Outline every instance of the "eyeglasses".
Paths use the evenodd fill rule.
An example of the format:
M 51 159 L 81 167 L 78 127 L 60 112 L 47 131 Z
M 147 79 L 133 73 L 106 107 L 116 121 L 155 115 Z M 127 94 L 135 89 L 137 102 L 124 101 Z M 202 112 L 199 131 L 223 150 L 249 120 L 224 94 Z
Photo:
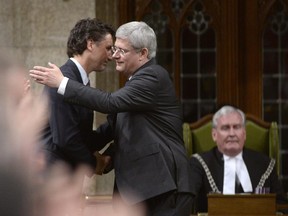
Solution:
M 123 56 L 131 50 L 124 49 L 114 46 L 112 46 L 111 49 L 113 53 L 114 54 L 119 52 L 121 56 L 122 55 Z

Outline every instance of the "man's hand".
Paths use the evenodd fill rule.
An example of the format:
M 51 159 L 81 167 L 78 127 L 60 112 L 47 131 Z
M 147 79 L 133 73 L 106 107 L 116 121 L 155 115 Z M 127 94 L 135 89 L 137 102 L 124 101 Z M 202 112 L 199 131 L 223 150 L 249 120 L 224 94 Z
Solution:
M 94 172 L 98 175 L 102 175 L 106 167 L 110 166 L 112 162 L 111 157 L 106 155 L 102 155 L 98 152 L 95 152 L 94 154 L 97 160 L 96 171 Z
M 61 85 L 60 84 L 64 77 L 60 69 L 56 65 L 49 62 L 48 65 L 51 67 L 35 66 L 34 66 L 32 70 L 28 71 L 30 72 L 30 76 L 38 83 L 46 85 L 53 88 L 57 88 Z

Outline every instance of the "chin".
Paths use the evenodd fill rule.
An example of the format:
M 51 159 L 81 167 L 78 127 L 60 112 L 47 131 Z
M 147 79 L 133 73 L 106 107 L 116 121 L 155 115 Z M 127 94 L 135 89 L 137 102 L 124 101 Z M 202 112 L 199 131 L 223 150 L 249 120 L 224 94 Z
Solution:
M 116 70 L 119 72 L 123 72 L 123 68 L 119 66 L 116 66 Z
M 237 148 L 229 148 L 231 149 L 226 149 L 225 151 L 225 155 L 226 154 L 230 156 L 235 156 L 239 154 L 242 150 Z

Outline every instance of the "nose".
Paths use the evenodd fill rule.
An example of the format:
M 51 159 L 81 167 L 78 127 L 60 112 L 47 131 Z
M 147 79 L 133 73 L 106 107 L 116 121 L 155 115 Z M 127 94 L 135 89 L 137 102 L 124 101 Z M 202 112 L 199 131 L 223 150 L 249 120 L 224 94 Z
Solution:
M 117 50 L 113 53 L 112 54 L 112 58 L 115 59 L 119 58 L 120 56 L 119 50 Z
M 232 136 L 236 135 L 235 134 L 235 131 L 232 126 L 229 131 L 229 135 Z

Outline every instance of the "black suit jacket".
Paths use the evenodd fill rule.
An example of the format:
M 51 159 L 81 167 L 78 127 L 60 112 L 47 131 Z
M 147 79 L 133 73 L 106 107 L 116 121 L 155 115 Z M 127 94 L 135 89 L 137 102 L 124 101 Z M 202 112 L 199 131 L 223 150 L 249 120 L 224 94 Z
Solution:
M 133 204 L 170 191 L 175 190 L 179 192 L 191 192 L 191 181 L 189 169 L 189 163 L 183 143 L 182 138 L 182 117 L 180 107 L 176 97 L 174 87 L 166 70 L 160 66 L 156 64 L 154 60 L 150 61 L 137 70 L 124 87 L 112 93 L 84 86 L 69 79 L 64 96 L 72 102 L 87 106 L 99 112 L 117 114 L 117 118 L 115 126 L 115 146 L 114 163 L 116 184 L 121 195 L 128 203 Z
M 193 187 L 193 191 L 196 196 L 197 194 L 196 207 L 196 212 L 207 212 L 207 194 L 211 192 L 213 188 L 211 188 L 205 172 L 201 164 L 195 157 L 191 157 L 190 161 Z M 253 189 L 252 193 L 254 193 L 257 186 L 262 176 L 265 172 L 270 162 L 270 158 L 264 154 L 245 148 L 244 147 L 242 156 L 247 168 L 249 174 Z M 199 154 L 203 159 L 207 165 L 210 171 L 219 190 L 223 192 L 224 169 L 224 165 L 223 154 L 220 153 L 216 146 L 209 151 Z M 283 189 L 278 178 L 275 166 L 268 179 L 267 179 L 263 187 L 269 187 L 271 193 L 277 193 L 277 201 L 281 202 L 285 200 L 284 196 Z
M 108 124 L 104 125 L 97 130 L 99 131 L 93 131 L 93 110 L 78 105 L 74 105 L 66 102 L 63 96 L 56 93 L 57 89 L 53 88 L 45 87 L 44 92 L 48 94 L 49 98 L 50 113 L 49 122 L 43 133 L 44 149 L 46 150 L 47 160 L 49 164 L 59 160 L 64 161 L 73 168 L 82 163 L 91 166 L 94 170 L 96 166 L 96 159 L 92 152 L 99 150 L 105 146 L 105 144 L 111 140 L 111 135 L 105 135 L 100 131 L 104 131 L 107 133 L 112 132 Z M 79 70 L 73 61 L 69 59 L 61 68 L 61 70 L 65 76 L 78 83 L 83 83 Z

